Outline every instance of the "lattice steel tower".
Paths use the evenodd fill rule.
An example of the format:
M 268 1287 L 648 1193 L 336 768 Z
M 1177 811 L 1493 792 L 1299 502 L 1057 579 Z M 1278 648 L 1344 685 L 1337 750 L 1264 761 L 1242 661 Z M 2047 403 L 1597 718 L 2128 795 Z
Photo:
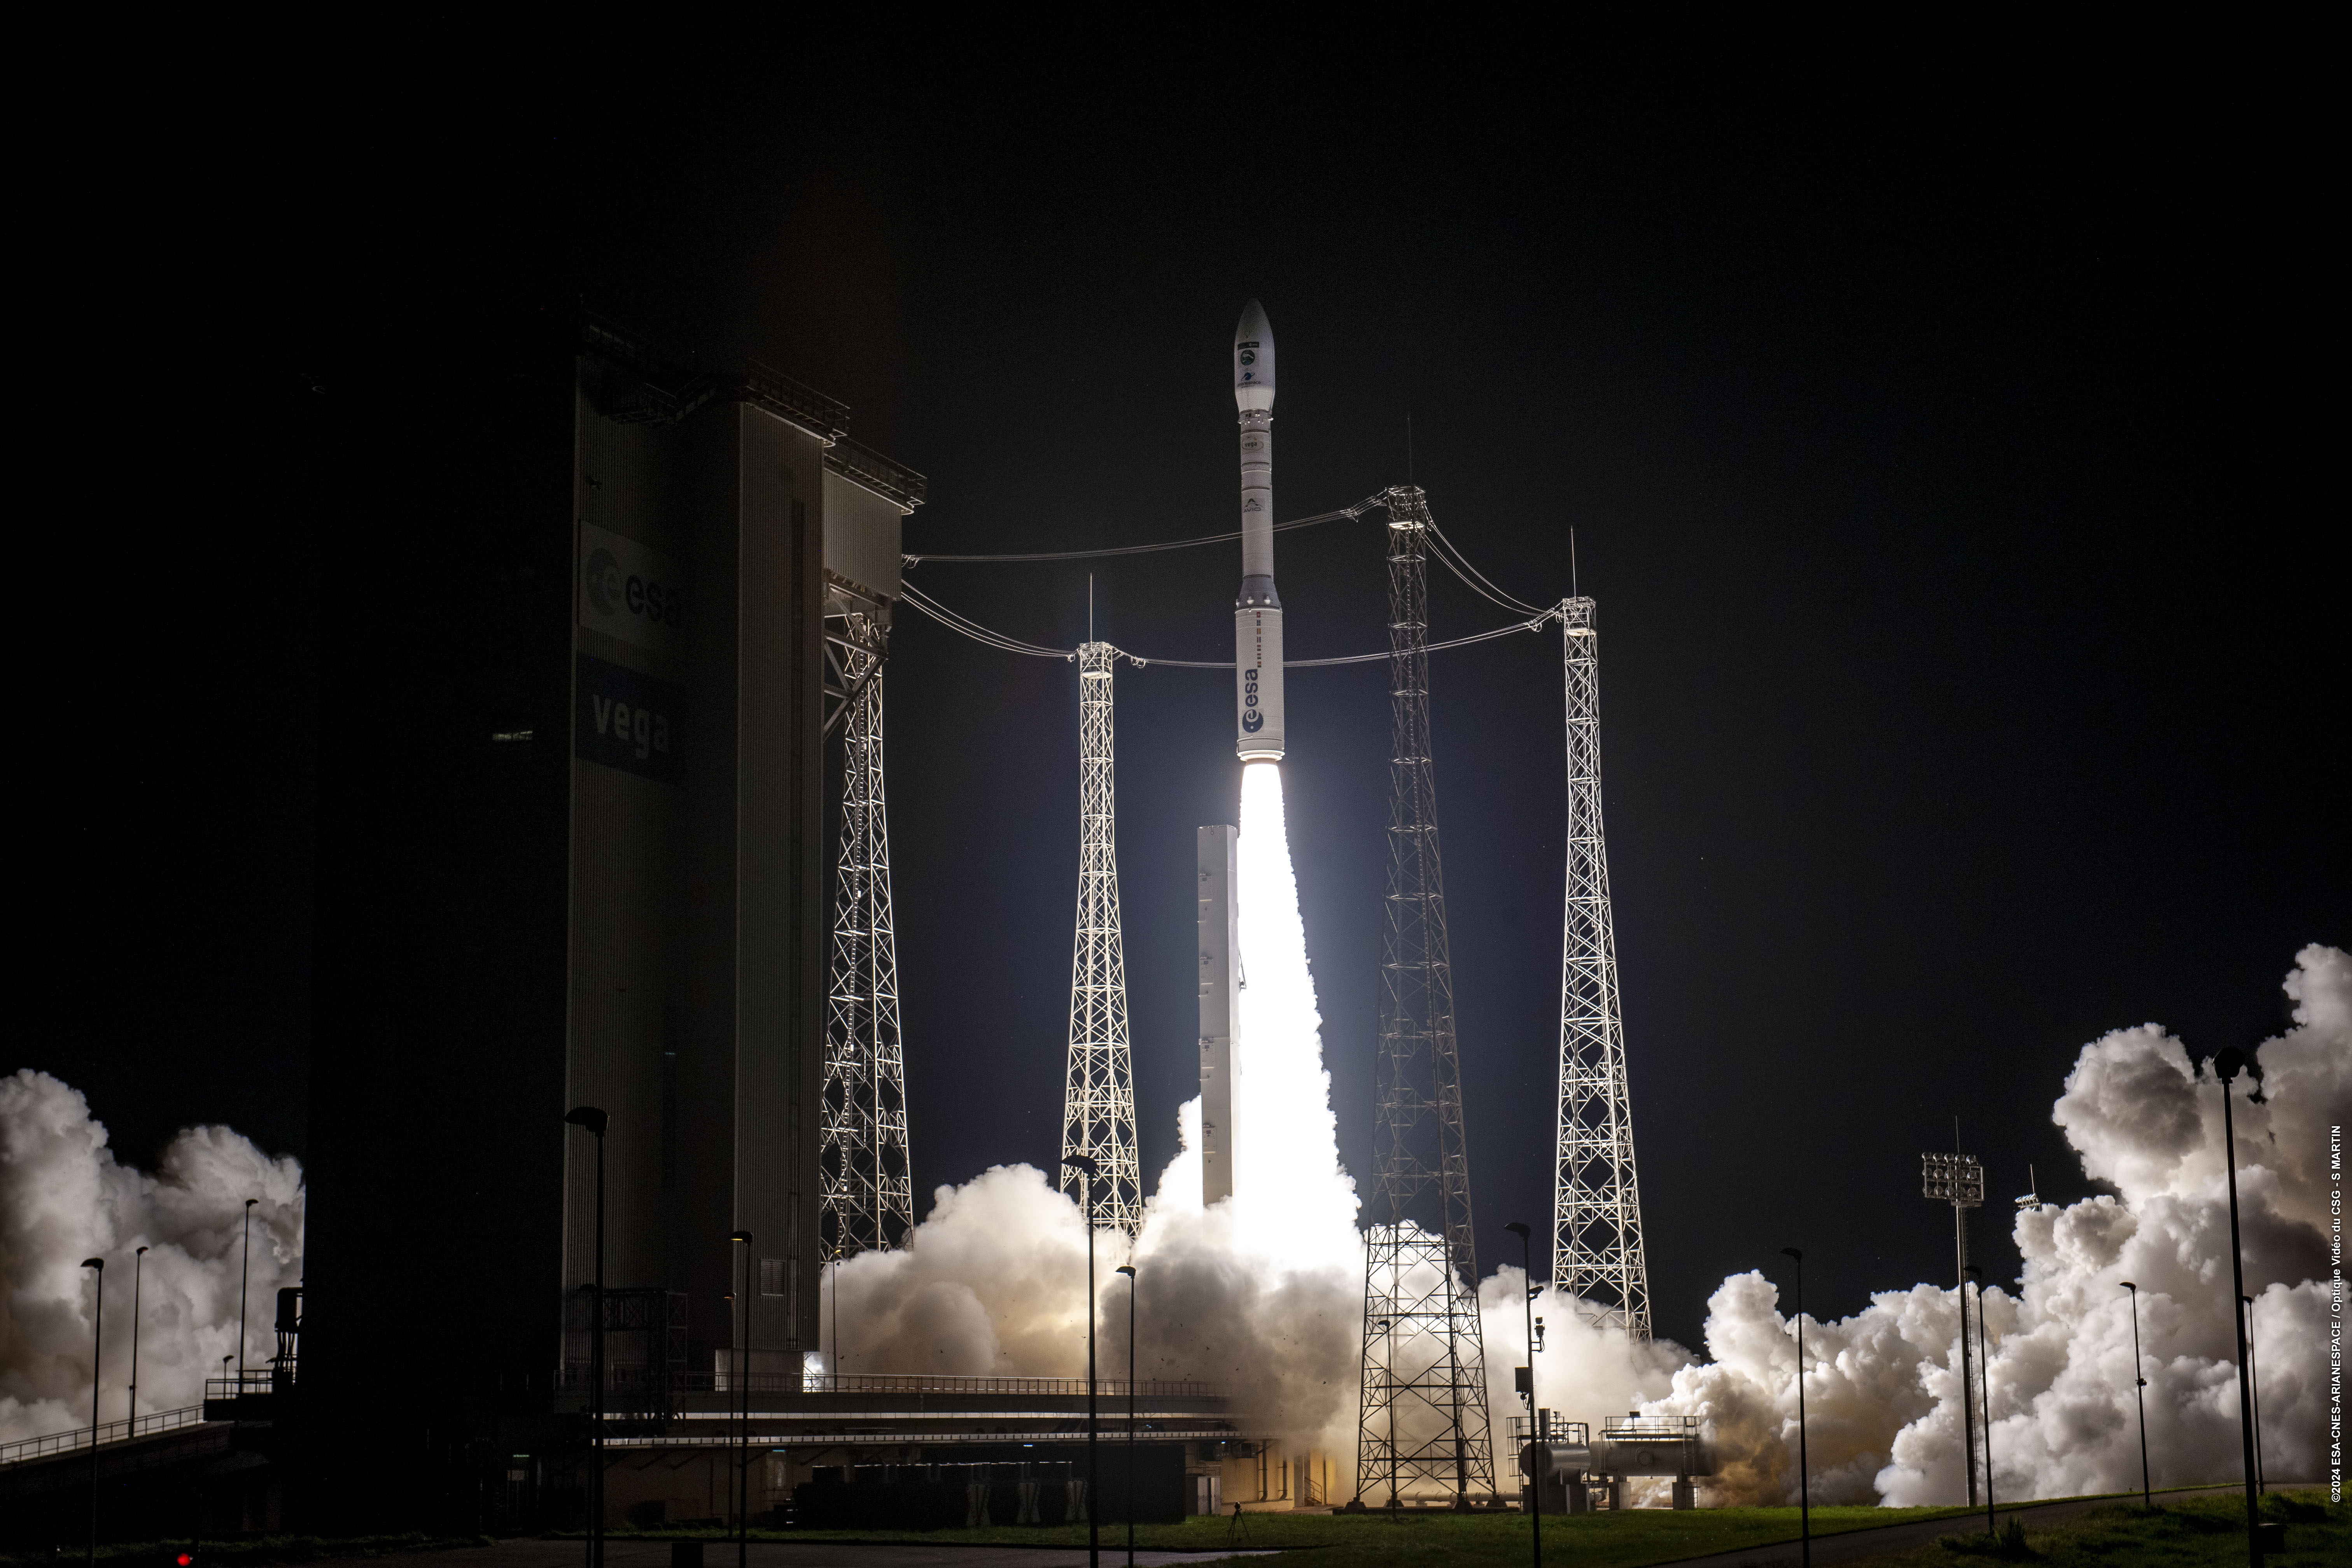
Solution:
M 1078 647 L 1081 719 L 1081 835 L 1063 1131 L 1063 1154 L 1089 1154 L 1099 1165 L 1094 1190 L 1099 1215 L 1133 1237 L 1140 1226 L 1143 1205 L 1138 1167 L 1130 1044 L 1116 852 L 1113 667 L 1117 652 L 1108 643 L 1090 641 Z M 1069 1191 L 1081 1181 L 1076 1169 L 1064 1165 L 1062 1186 Z
M 1562 603 L 1566 699 L 1568 825 L 1552 1269 L 1555 1289 L 1582 1300 L 1588 1320 L 1601 1326 L 1621 1326 L 1634 1341 L 1651 1338 L 1652 1320 L 1628 1094 L 1620 995 L 1603 827 L 1599 743 L 1598 644 L 1593 599 L 1575 596 Z
M 1391 622 L 1391 753 L 1381 1003 L 1376 1071 L 1376 1220 L 1369 1230 L 1360 1418 L 1359 1486 L 1381 1504 L 1448 1497 L 1458 1506 L 1496 1490 L 1475 1285 L 1477 1274 L 1433 782 L 1428 699 L 1425 550 L 1429 524 L 1423 492 L 1409 485 L 1386 491 Z
M 869 601 L 861 609 L 829 601 L 824 625 L 827 658 L 827 728 L 839 727 L 844 738 L 842 822 L 831 954 L 828 1026 L 820 1147 L 822 1236 L 828 1258 L 897 1246 L 913 1221 L 883 764 L 883 658 L 887 650 L 887 609 Z

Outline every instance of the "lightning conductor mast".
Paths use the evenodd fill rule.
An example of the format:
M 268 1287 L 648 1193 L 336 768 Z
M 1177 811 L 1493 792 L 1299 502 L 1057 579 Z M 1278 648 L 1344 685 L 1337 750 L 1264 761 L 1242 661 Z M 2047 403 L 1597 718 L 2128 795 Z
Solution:
M 1271 413 L 1276 396 L 1275 342 L 1260 302 L 1251 300 L 1241 317 L 1234 342 L 1234 395 L 1239 416 L 1243 576 L 1235 608 L 1237 730 L 1236 752 L 1241 761 L 1280 761 L 1284 754 L 1283 615 L 1274 578 Z

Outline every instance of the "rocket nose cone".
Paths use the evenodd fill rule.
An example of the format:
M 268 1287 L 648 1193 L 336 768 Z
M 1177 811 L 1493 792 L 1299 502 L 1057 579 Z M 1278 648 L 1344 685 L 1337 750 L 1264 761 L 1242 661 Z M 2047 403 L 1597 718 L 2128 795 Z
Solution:
M 1236 343 L 1248 340 L 1270 341 L 1271 335 L 1269 321 L 1259 300 L 1252 298 L 1245 305 L 1236 330 Z
M 1234 348 L 1234 384 L 1237 404 L 1243 410 L 1271 408 L 1275 388 L 1275 344 L 1267 318 L 1260 303 L 1255 298 L 1247 303 L 1237 326 Z

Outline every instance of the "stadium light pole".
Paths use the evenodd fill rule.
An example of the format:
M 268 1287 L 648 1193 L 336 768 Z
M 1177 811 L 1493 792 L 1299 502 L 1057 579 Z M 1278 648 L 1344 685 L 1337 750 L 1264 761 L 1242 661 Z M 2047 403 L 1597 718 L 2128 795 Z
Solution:
M 2142 1362 L 2137 1317 L 2137 1284 L 2126 1279 L 2118 1284 L 2129 1292 L 2135 1353 L 2135 1393 L 2137 1408 L 2143 1470 L 2143 1492 L 2144 1509 L 2152 1509 L 2147 1447 L 2146 1433 L 2144 1391 L 2147 1382 L 2142 1373 Z
M 1132 1264 L 1120 1266 L 1114 1271 L 1127 1278 L 1129 1288 L 1129 1334 L 1127 1463 L 1127 1568 L 1134 1568 L 1135 1531 L 1137 1507 L 1135 1481 L 1135 1449 L 1137 1421 L 1136 1360 L 1136 1291 L 1137 1271 Z
M 2251 1384 L 2256 1484 L 2258 1492 L 2266 1491 L 2259 1410 L 2259 1378 L 2257 1348 L 2252 1315 L 2254 1302 L 2252 1297 L 2241 1297 L 2245 1317 L 2245 1331 L 2248 1368 Z
M 604 1568 L 604 1145 L 609 1119 L 605 1110 L 583 1104 L 567 1112 L 563 1122 L 588 1130 L 595 1139 L 594 1232 L 589 1412 L 593 1468 L 588 1503 L 590 1514 L 586 1550 L 588 1568 Z
M 1096 1330 L 1096 1264 L 1091 1183 L 1099 1171 L 1099 1164 L 1092 1155 L 1078 1153 L 1066 1156 L 1062 1163 L 1077 1170 L 1082 1176 L 1082 1215 L 1087 1234 L 1087 1301 L 1088 1312 L 1087 1352 L 1087 1512 L 1089 1568 L 1099 1568 L 1098 1517 L 1099 1504 L 1097 1454 L 1098 1426 Z
M 99 1432 L 100 1366 L 101 1344 L 104 1260 L 101 1257 L 84 1259 L 80 1267 L 96 1270 L 95 1279 L 96 1294 L 93 1321 L 91 1468 L 90 1472 L 90 1511 L 87 1563 L 94 1566 L 99 1512 L 99 1468 L 100 1453 Z
M 1993 1467 L 1990 1410 L 1990 1363 L 1987 1350 L 1982 1270 L 1977 1264 L 1967 1265 L 1966 1273 L 1975 1283 L 1977 1295 L 1978 1361 L 1981 1377 L 1981 1409 L 1984 1441 L 1986 1508 L 1989 1537 L 1995 1534 Z
M 1977 1498 L 1971 1358 L 1968 1330 L 1966 1211 L 1982 1205 L 1984 1195 L 1984 1173 L 1980 1161 L 1958 1152 L 1958 1124 L 1955 1118 L 1956 1150 L 1953 1153 L 1928 1152 L 1922 1155 L 1923 1195 L 1932 1201 L 1948 1202 L 1952 1206 L 1955 1226 L 1956 1289 L 1960 1316 L 1959 1345 L 1963 1387 L 1961 1399 L 1968 1505 L 1973 1510 Z
M 1802 1333 L 1802 1250 L 1795 1247 L 1783 1247 L 1781 1252 L 1796 1263 L 1796 1311 L 1794 1322 L 1797 1352 L 1797 1386 L 1800 1408 L 1801 1550 L 1802 1564 L 1810 1568 L 1810 1525 L 1809 1462 L 1803 1376 L 1804 1365 Z
M 2264 1560 L 2260 1537 L 2252 1428 L 2251 1384 L 2248 1371 L 2245 1322 L 2236 1304 L 2243 1296 L 2242 1251 L 2235 1168 L 2234 1136 L 2231 1086 L 2246 1063 L 2244 1054 L 2235 1047 L 2224 1047 L 2212 1060 L 2222 1094 L 2225 1129 L 2225 1170 L 2227 1173 L 2231 1241 L 2232 1285 L 2232 1321 L 2236 1338 L 2241 1410 L 2243 1484 L 2245 1492 L 2250 1563 L 2259 1564 Z
M 133 1343 L 127 1413 L 132 1423 L 132 1434 L 136 1436 L 136 1395 L 138 1373 L 141 1289 L 143 1273 L 143 1255 L 151 1248 L 142 1245 L 134 1251 L 134 1291 Z
M 738 1465 L 740 1494 L 738 1522 L 739 1568 L 747 1568 L 748 1550 L 751 1352 L 751 1281 L 753 1234 L 745 1228 L 730 1233 L 730 1244 L 742 1244 L 743 1258 L 739 1291 L 740 1332 L 736 1361 L 740 1413 Z
M 1532 1304 L 1536 1289 L 1533 1282 L 1531 1255 L 1531 1228 L 1523 1222 L 1509 1222 L 1504 1228 L 1517 1237 L 1522 1244 L 1525 1287 L 1522 1293 L 1528 1351 L 1528 1378 L 1527 1394 L 1529 1423 L 1528 1473 L 1530 1484 L 1528 1493 L 1535 1568 L 1541 1568 L 1540 1518 L 1545 1478 L 1538 1468 L 1548 1457 L 1548 1448 L 1538 1441 L 1540 1421 L 1536 1393 Z

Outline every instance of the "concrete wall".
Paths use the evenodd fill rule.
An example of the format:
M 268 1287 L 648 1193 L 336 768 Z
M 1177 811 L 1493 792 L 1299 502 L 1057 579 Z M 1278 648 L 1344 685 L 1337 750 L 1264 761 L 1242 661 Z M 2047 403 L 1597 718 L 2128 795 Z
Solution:
M 303 1391 L 334 1460 L 304 1480 L 305 1521 L 341 1529 L 467 1521 L 512 1456 L 575 1453 L 579 1425 L 553 1393 L 565 1293 L 593 1275 L 594 1142 L 561 1121 L 571 1105 L 608 1110 L 606 1282 L 688 1291 L 696 1368 L 730 1342 L 731 1230 L 750 1228 L 788 1293 L 752 1298 L 752 1342 L 779 1370 L 815 1337 L 816 1153 L 825 961 L 820 617 L 827 492 L 820 438 L 751 403 L 718 399 L 675 424 L 632 371 L 582 349 L 576 326 L 499 315 L 442 325 L 349 368 L 320 403 L 321 643 L 319 816 Z M 893 523 L 859 490 L 848 499 L 879 552 Z M 598 550 L 611 559 L 605 605 L 590 604 L 587 568 Z M 644 753 L 612 730 L 620 709 L 647 716 Z
M 583 396 L 579 407 L 570 967 L 566 1096 L 607 1110 L 606 1283 L 687 1289 L 698 1350 L 735 1345 L 740 1321 L 721 1300 L 750 1274 L 751 1342 L 764 1364 L 788 1369 L 814 1337 L 816 1101 L 821 1083 L 825 951 L 818 602 L 824 524 L 821 441 L 749 404 L 714 403 L 678 426 L 608 421 Z M 564 1289 L 593 1277 L 594 1141 L 580 1132 L 566 1143 Z M 654 708 L 653 742 L 616 748 L 605 717 L 624 706 Z M 615 617 L 612 584 L 631 588 L 667 574 L 659 621 L 629 604 Z M 755 1237 L 748 1256 L 727 1238 L 740 1228 Z M 603 604 L 592 565 L 610 561 Z
M 824 567 L 868 596 L 895 600 L 899 593 L 904 511 L 899 504 L 857 484 L 855 480 L 828 469 L 822 476 L 824 513 Z

